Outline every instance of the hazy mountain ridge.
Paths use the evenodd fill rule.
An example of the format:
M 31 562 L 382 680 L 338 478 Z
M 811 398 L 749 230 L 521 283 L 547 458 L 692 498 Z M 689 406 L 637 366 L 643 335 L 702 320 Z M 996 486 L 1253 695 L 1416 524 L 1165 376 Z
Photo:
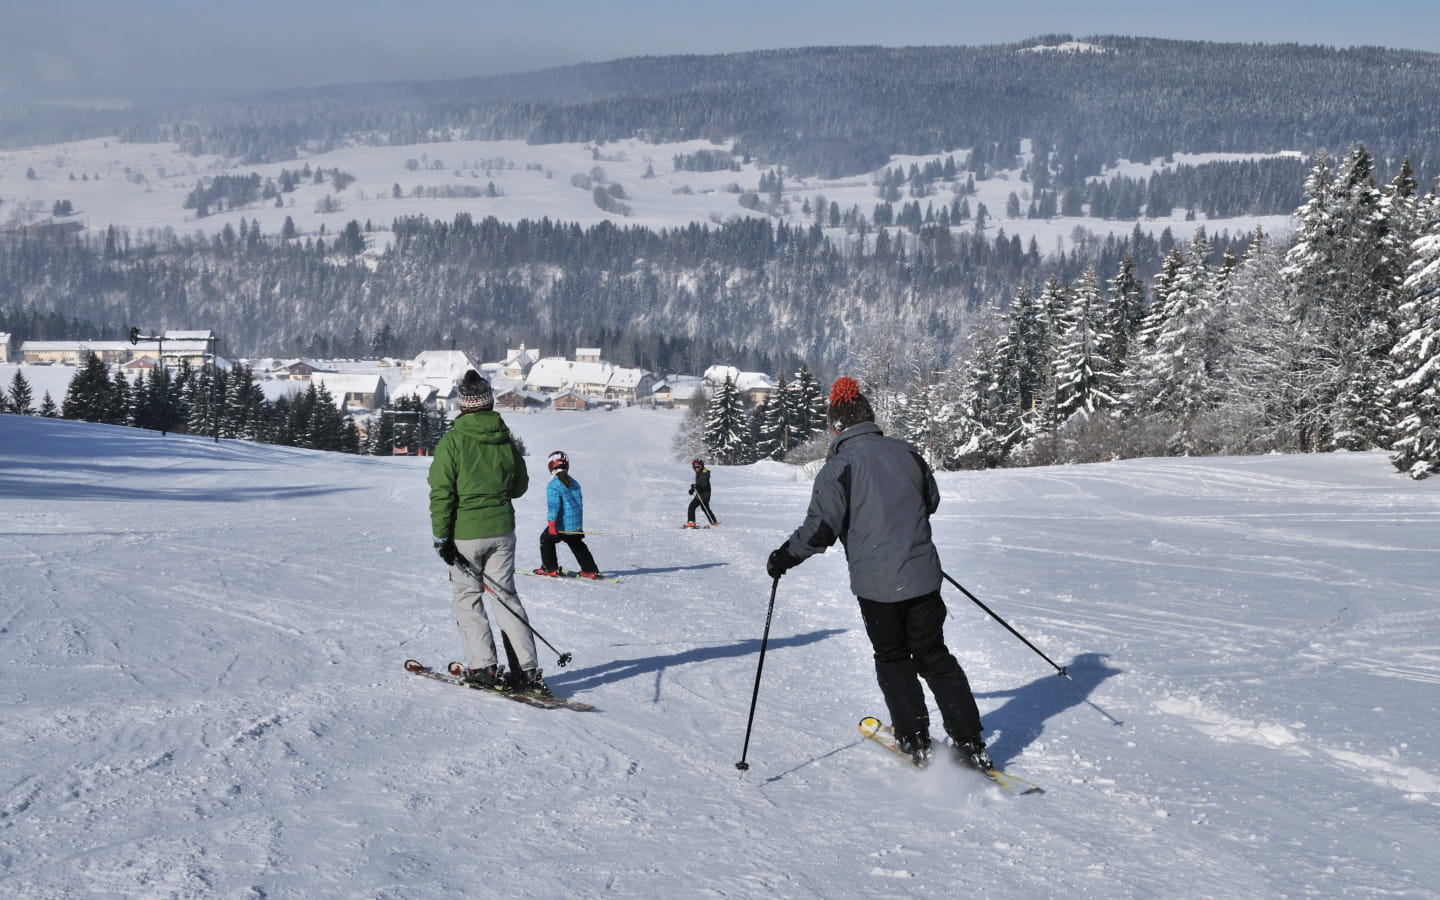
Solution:
M 446 139 L 523 139 L 533 143 L 614 140 L 642 135 L 652 140 L 735 139 L 740 150 L 802 173 L 833 175 L 874 170 L 892 154 L 927 154 L 1033 138 L 1071 159 L 1079 174 L 1094 174 L 1103 162 L 1186 152 L 1336 151 L 1362 141 L 1382 160 L 1409 155 L 1422 173 L 1440 157 L 1440 124 L 1427 114 L 1440 90 L 1440 55 L 1415 51 L 1292 45 L 1222 44 L 1111 36 L 1084 39 L 1113 53 L 1021 53 L 1038 44 L 1057 44 L 1069 36 L 1055 35 L 1020 44 L 973 47 L 816 47 L 703 56 L 636 57 L 508 75 L 412 84 L 349 85 L 100 113 L 56 109 L 5 117 L 11 145 L 75 138 L 88 115 L 104 134 L 120 129 L 130 140 L 176 140 L 195 153 L 215 153 L 256 163 L 294 158 L 306 146 L 324 146 L 354 133 L 394 145 Z

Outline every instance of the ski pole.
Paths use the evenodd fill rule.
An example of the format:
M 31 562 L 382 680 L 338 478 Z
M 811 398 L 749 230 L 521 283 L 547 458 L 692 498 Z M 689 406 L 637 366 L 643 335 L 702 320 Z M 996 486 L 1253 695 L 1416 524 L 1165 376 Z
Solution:
M 705 513 L 707 518 L 712 525 L 718 524 L 715 517 L 703 495 L 692 487 L 689 492 L 696 497 Z
M 480 572 L 473 568 L 463 556 L 456 556 L 456 564 L 458 568 L 481 584 L 482 588 L 490 590 L 500 604 L 516 618 L 525 623 L 534 637 L 544 643 L 550 650 L 558 654 L 557 665 L 561 668 L 567 667 L 572 658 L 572 653 L 559 651 L 530 624 L 527 617 L 522 617 L 505 601 L 502 593 L 490 585 L 490 579 Z
M 634 537 L 634 533 L 619 533 L 607 532 L 585 531 L 558 531 L 557 534 L 564 535 L 602 536 L 611 536 Z
M 983 610 L 1018 638 L 1028 647 L 1048 663 L 1057 669 L 1057 675 L 1069 677 L 1065 667 L 1060 666 L 1048 657 L 992 610 L 948 574 L 942 570 L 942 576 L 958 589 Z
M 760 681 L 768 640 L 779 581 L 779 577 L 775 577 L 773 582 L 772 587 L 757 668 L 749 716 L 742 753 L 742 760 L 736 763 L 736 768 L 742 771 L 748 770 L 750 764 L 746 761 L 758 696 Z

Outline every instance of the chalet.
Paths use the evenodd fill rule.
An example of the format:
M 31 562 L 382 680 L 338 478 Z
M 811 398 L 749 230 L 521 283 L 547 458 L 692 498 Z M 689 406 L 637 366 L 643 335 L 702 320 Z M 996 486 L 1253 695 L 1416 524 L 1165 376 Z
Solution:
M 686 375 L 670 375 L 655 384 L 650 393 L 650 397 L 656 406 L 673 409 L 676 405 L 688 405 L 698 392 L 703 391 L 703 382 L 699 377 Z
M 568 390 L 599 396 L 603 396 L 616 367 L 604 362 L 573 361 L 560 357 L 549 357 L 536 362 L 525 382 L 526 389 L 553 394 Z
M 763 405 L 776 388 L 773 378 L 765 373 L 743 372 L 733 366 L 716 364 L 708 368 L 701 379 L 711 390 L 723 384 L 727 378 L 732 382 L 748 404 L 755 406 Z
M 552 408 L 558 410 L 574 410 L 583 411 L 588 409 L 591 404 L 585 396 L 573 390 L 567 390 L 555 396 L 551 404 Z
M 625 367 L 615 367 L 603 395 L 608 400 L 615 400 L 630 404 L 648 396 L 653 389 L 655 382 L 654 375 L 642 369 Z
M 327 371 L 314 361 L 301 359 L 283 366 L 282 370 L 288 380 L 303 381 L 313 380 L 313 376 L 318 373 Z
M 7 332 L 0 332 L 0 364 L 2 364 L 10 362 L 11 346 L 11 334 Z
M 158 368 L 158 362 L 155 358 L 148 356 L 138 356 L 122 364 L 120 367 L 122 371 L 134 373 L 142 373 L 154 370 Z
M 510 389 L 495 394 L 495 408 L 516 411 L 530 411 L 543 409 L 549 404 L 549 398 L 545 394 L 519 389 Z
M 452 350 L 439 350 L 437 351 L 424 351 L 408 364 L 406 373 L 408 377 L 433 383 L 442 380 L 458 385 L 467 370 L 479 368 L 473 359 L 464 351 Z
M 318 388 L 324 386 L 335 400 L 337 405 L 342 411 L 348 409 L 376 409 L 384 406 L 386 402 L 386 386 L 383 378 L 376 374 L 336 373 L 316 371 L 309 380 Z

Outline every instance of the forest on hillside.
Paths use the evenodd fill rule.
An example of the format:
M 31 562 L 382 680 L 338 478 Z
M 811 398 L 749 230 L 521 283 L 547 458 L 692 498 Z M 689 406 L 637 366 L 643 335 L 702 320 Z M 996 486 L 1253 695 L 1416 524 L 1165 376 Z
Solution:
M 0 110 L 0 146 L 20 146 L 115 134 L 136 141 L 176 141 L 194 153 L 213 153 L 251 163 L 283 161 L 350 140 L 397 145 L 463 139 L 522 139 L 534 143 L 605 141 L 640 136 L 656 143 L 700 138 L 729 143 L 762 163 L 829 177 L 873 171 L 895 154 L 927 155 L 974 147 L 972 166 L 987 165 L 1028 138 L 1052 153 L 1064 188 L 1120 159 L 1150 159 L 1177 152 L 1332 152 L 1365 142 L 1382 166 L 1408 155 L 1423 181 L 1440 172 L 1440 123 L 1431 113 L 1440 90 L 1440 55 L 1379 48 L 1210 43 L 1113 36 L 1086 37 L 1098 52 L 1036 52 L 1070 39 L 1070 35 L 1045 35 L 1016 44 L 969 47 L 818 47 L 704 56 L 638 57 L 509 75 L 419 83 L 351 85 L 102 110 L 26 105 Z

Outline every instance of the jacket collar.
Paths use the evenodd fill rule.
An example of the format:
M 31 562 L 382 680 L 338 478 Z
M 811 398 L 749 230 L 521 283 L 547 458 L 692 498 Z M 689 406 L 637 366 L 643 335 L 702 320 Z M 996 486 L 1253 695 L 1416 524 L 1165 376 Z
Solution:
M 834 437 L 829 447 L 829 455 L 833 456 L 839 451 L 841 444 L 853 438 L 868 435 L 883 436 L 883 432 L 875 422 L 860 422 L 846 428 Z

